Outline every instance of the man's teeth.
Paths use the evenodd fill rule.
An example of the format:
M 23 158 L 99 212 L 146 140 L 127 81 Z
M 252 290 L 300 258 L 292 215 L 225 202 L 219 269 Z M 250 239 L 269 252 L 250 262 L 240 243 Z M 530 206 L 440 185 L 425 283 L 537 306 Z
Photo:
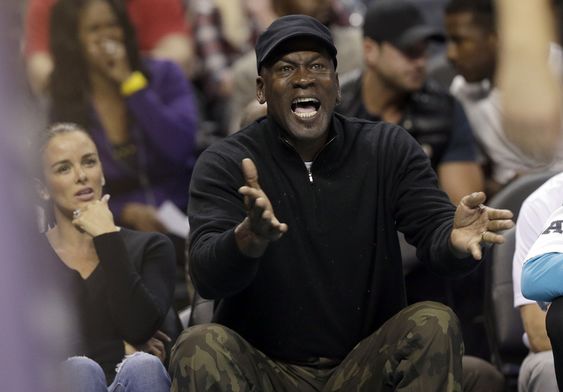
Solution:
M 295 98 L 297 99 L 293 100 L 293 104 L 295 104 L 305 102 L 317 103 L 318 101 L 317 99 L 313 98 Z
M 298 117 L 303 118 L 308 118 L 312 117 L 317 114 L 317 110 L 310 112 L 294 112 Z
M 319 105 L 319 101 L 315 98 L 297 98 L 292 101 L 292 110 L 298 117 L 303 118 L 308 118 L 312 117 L 317 114 L 318 109 Z

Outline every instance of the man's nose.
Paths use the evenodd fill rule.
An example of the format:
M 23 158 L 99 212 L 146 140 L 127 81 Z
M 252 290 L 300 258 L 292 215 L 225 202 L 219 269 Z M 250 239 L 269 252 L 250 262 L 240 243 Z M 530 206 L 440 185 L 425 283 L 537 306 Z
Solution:
M 292 82 L 293 82 L 294 86 L 303 88 L 306 87 L 310 86 L 313 82 L 314 80 L 310 71 L 304 66 L 299 66 L 296 71 Z

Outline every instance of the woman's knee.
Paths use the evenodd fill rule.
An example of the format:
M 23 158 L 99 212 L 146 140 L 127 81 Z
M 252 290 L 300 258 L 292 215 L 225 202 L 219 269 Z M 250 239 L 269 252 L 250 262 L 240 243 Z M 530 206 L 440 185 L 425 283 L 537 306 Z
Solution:
M 100 376 L 105 378 L 104 373 L 100 365 L 95 361 L 87 357 L 83 356 L 77 356 L 69 358 L 62 363 L 62 368 L 64 372 L 75 374 L 89 374 L 95 376 Z
M 90 358 L 83 356 L 77 356 L 66 359 L 61 365 L 62 377 L 62 382 L 66 389 L 64 390 L 86 390 L 91 391 L 106 390 L 106 378 L 103 370 L 99 364 Z M 87 387 L 87 389 L 82 389 Z
M 160 359 L 154 355 L 143 352 L 138 352 L 126 357 L 118 366 L 117 370 L 118 374 L 124 372 L 133 372 L 146 375 L 152 377 L 156 377 L 160 376 L 164 373 L 166 373 L 166 369 Z
M 164 391 L 168 391 L 170 387 L 170 379 L 167 371 L 160 359 L 154 355 L 143 352 L 138 352 L 126 357 L 118 367 L 116 377 L 112 386 L 122 385 L 127 390 L 135 391 L 140 390 L 148 390 L 157 392 Z

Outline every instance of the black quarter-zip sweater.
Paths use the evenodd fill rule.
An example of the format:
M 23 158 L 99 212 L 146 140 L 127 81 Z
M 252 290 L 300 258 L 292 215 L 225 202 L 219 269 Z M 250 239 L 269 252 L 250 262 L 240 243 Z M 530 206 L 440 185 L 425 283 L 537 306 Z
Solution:
M 289 361 L 301 361 L 316 357 L 343 359 L 353 347 L 406 305 L 401 258 L 396 230 L 402 231 L 409 242 L 418 247 L 418 256 L 439 274 L 454 276 L 470 272 L 478 264 L 470 259 L 456 259 L 450 250 L 449 241 L 455 208 L 438 186 L 436 176 L 419 144 L 402 128 L 381 122 L 376 123 L 335 115 L 331 123 L 329 141 L 313 161 L 310 176 L 300 156 L 284 139 L 284 133 L 272 119 L 263 119 L 212 146 L 201 155 L 196 165 L 190 187 L 189 217 L 191 226 L 190 267 L 194 282 L 202 297 L 219 299 L 214 321 L 233 329 L 257 348 L 273 358 Z M 245 183 L 241 168 L 241 159 L 249 157 L 256 163 L 261 186 L 269 198 L 279 220 L 288 224 L 289 230 L 280 240 L 271 243 L 261 258 L 250 258 L 241 254 L 235 243 L 234 229 L 246 216 L 243 200 L 237 189 Z

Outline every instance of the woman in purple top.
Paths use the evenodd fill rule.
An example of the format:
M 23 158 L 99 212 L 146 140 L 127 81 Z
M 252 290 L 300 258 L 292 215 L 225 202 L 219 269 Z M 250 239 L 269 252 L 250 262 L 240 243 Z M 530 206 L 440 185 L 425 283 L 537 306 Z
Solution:
M 194 146 L 197 127 L 197 109 L 195 96 L 189 83 L 175 64 L 164 61 L 141 59 L 130 23 L 122 6 L 116 0 L 59 0 L 53 9 L 51 19 L 51 49 L 54 60 L 54 69 L 50 80 L 51 120 L 77 123 L 89 130 L 97 146 L 107 181 L 107 191 L 112 194 L 112 211 L 118 223 L 131 228 L 147 231 L 165 231 L 157 217 L 155 209 L 168 199 L 184 211 L 187 204 L 187 192 L 192 165 L 195 159 Z

